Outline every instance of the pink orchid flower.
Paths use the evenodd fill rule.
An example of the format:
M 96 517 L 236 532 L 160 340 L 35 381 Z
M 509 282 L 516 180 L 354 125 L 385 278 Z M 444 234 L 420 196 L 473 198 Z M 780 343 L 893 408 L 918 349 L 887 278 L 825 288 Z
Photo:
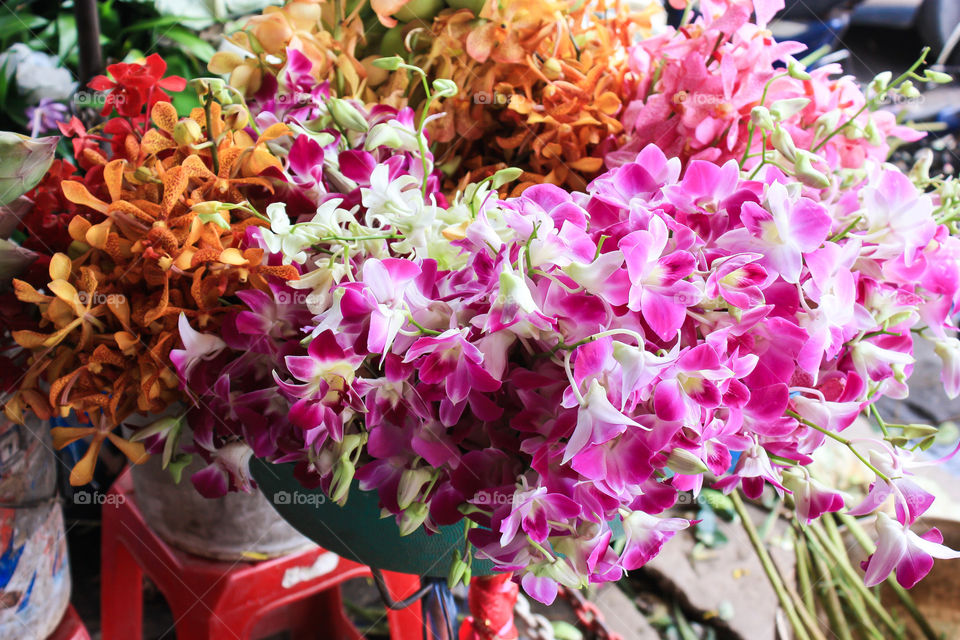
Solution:
M 619 247 L 624 255 L 631 284 L 628 306 L 631 310 L 641 312 L 647 323 L 664 340 L 669 341 L 675 337 L 686 316 L 686 308 L 695 305 L 702 296 L 694 284 L 684 280 L 696 267 L 695 258 L 687 251 L 666 252 L 669 239 L 667 226 L 658 216 L 652 216 L 648 229 L 630 233 L 621 240 Z
M 933 564 L 933 558 L 946 559 L 960 558 L 960 553 L 942 545 L 943 537 L 938 529 L 933 528 L 921 535 L 913 533 L 908 526 L 898 524 L 883 512 L 877 514 L 876 527 L 878 538 L 876 551 L 863 564 L 866 586 L 873 587 L 885 581 L 895 569 L 897 582 L 905 588 L 911 588 L 929 572 Z
M 823 206 L 805 197 L 791 197 L 784 185 L 776 182 L 767 187 L 764 207 L 752 202 L 745 202 L 741 210 L 741 217 L 744 227 L 730 231 L 719 239 L 719 243 L 734 250 L 758 252 L 764 256 L 763 265 L 776 272 L 788 283 L 798 283 L 803 265 L 803 253 L 815 250 L 826 240 L 832 225 L 832 220 Z

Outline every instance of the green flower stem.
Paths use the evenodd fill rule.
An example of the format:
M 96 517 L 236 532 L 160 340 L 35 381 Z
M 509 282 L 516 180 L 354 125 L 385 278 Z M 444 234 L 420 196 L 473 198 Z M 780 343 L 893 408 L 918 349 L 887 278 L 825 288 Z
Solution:
M 746 533 L 783 608 L 798 640 L 812 640 L 799 616 L 792 600 L 784 585 L 783 581 L 747 512 L 744 504 L 739 494 L 739 490 L 735 490 L 730 495 L 732 503 L 740 519 Z
M 904 630 L 898 626 L 887 611 L 868 588 L 864 585 L 863 581 L 850 565 L 848 556 L 842 548 L 838 550 L 830 540 L 829 536 L 818 523 L 812 523 L 808 528 L 821 546 L 832 559 L 834 566 L 840 569 L 845 577 L 865 603 L 887 628 L 897 640 L 905 640 Z
M 796 567 L 799 586 L 804 606 L 810 614 L 816 615 L 816 606 L 810 572 L 811 570 L 809 554 L 805 541 L 795 530 L 791 530 L 791 536 L 793 541 L 796 560 Z
M 219 158 L 217 145 L 217 141 L 213 139 L 212 130 L 212 119 L 211 106 L 213 102 L 212 94 L 208 91 L 203 101 L 203 107 L 205 118 L 207 131 L 206 131 L 208 139 L 212 142 L 211 148 L 211 156 L 213 173 L 219 175 Z
M 926 618 L 919 610 L 909 592 L 905 589 L 894 579 L 888 579 L 887 583 L 910 614 L 927 640 L 939 640 L 940 636 L 935 632 Z M 842 513 L 836 515 L 867 554 L 873 554 L 876 549 L 875 545 L 854 517 Z
M 854 220 L 841 231 L 828 240 L 831 242 L 836 242 L 843 238 L 858 225 L 862 218 L 862 216 L 857 216 Z
M 840 589 L 838 596 L 842 595 L 852 613 L 852 617 L 859 625 L 863 634 L 874 640 L 887 640 L 887 636 L 880 632 L 867 609 L 859 591 L 852 587 L 844 572 L 839 569 L 832 556 L 827 553 L 808 527 L 807 529 L 808 541 L 815 556 L 819 556 L 827 569 L 827 574 L 832 576 L 832 580 L 835 587 Z
M 824 428 L 804 418 L 797 413 L 791 410 L 787 410 L 786 414 L 796 419 L 804 425 L 814 429 L 823 433 L 832 439 L 844 445 L 866 466 L 877 475 L 877 477 L 890 483 L 890 479 L 873 465 L 854 447 L 852 442 L 846 438 Z
M 835 582 L 828 565 L 822 554 L 815 553 L 812 548 L 813 542 L 808 532 L 801 537 L 805 542 L 805 546 L 817 579 L 816 583 L 819 587 L 820 601 L 830 622 L 830 630 L 841 640 L 853 640 L 853 636 L 847 623 L 839 596 L 836 589 Z

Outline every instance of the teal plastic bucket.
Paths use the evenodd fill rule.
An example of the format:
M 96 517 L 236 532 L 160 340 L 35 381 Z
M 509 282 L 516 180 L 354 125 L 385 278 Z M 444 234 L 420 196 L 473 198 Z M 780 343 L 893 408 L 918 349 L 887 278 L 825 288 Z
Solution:
M 409 535 L 401 537 L 394 518 L 381 518 L 377 492 L 361 491 L 357 483 L 352 486 L 347 503 L 341 507 L 327 498 L 321 489 L 305 489 L 294 476 L 295 463 L 272 464 L 255 458 L 250 462 L 250 470 L 261 491 L 283 518 L 296 530 L 322 547 L 350 560 L 383 570 L 422 576 L 446 577 L 453 559 L 454 550 L 463 549 L 464 531 L 462 523 L 441 527 L 439 533 L 429 534 L 422 527 Z M 491 561 L 474 559 L 471 568 L 473 575 L 488 575 L 494 573 Z

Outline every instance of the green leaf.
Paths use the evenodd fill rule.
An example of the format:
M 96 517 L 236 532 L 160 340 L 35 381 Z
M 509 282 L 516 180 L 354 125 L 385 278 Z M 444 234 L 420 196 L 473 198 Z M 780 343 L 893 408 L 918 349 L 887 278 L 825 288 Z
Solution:
M 145 19 L 123 28 L 119 34 L 124 34 L 142 31 L 148 31 L 157 28 L 164 28 L 180 24 L 185 21 L 191 19 L 183 16 L 159 16 Z M 168 33 L 163 35 L 171 35 Z
M 48 20 L 37 15 L 22 13 L 14 14 L 11 10 L 0 16 L 0 40 L 5 40 L 14 36 L 26 33 L 37 32 L 47 26 Z M 17 40 L 27 40 L 22 35 Z
M 174 457 L 177 452 L 183 423 L 178 419 L 176 425 L 167 433 L 162 454 L 162 467 L 166 468 Z
M 61 64 L 68 58 L 77 45 L 78 39 L 78 35 L 75 18 L 72 13 L 62 13 L 57 16 L 56 20 L 58 39 L 58 57 Z
M 165 37 L 169 38 L 183 47 L 186 52 L 200 59 L 207 64 L 215 52 L 213 46 L 193 33 L 186 29 L 181 27 L 173 27 L 164 34 Z
M 136 431 L 129 439 L 132 442 L 138 442 L 154 435 L 165 433 L 178 426 L 182 418 L 169 416 L 165 416 L 145 427 Z

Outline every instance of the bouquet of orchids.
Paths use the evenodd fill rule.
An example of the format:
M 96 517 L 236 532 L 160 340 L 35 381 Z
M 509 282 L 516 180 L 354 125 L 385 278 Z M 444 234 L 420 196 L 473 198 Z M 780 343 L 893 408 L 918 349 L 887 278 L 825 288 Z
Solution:
M 257 66 L 258 83 L 244 96 L 218 79 L 198 83 L 205 107 L 179 123 L 168 108 L 153 105 L 153 128 L 133 118 L 138 149 L 113 144 L 113 158 L 86 172 L 100 186 L 99 197 L 64 180 L 64 192 L 71 202 L 96 213 L 69 223 L 73 257 L 52 261 L 50 290 L 62 301 L 72 294 L 63 279 L 77 283 L 78 291 L 105 281 L 123 292 L 127 276 L 109 269 L 139 255 L 146 266 L 134 270 L 151 288 L 156 311 L 137 306 L 132 320 L 115 304 L 68 313 L 65 304 L 26 286 L 17 289 L 61 329 L 55 335 L 20 334 L 18 341 L 50 366 L 50 405 L 106 416 L 91 432 L 106 433 L 134 410 L 156 413 L 176 399 L 189 405 L 183 418 L 164 418 L 133 437 L 174 466 L 184 461 L 175 443 L 185 427 L 208 466 L 190 479 L 207 496 L 251 489 L 250 456 L 296 463 L 299 480 L 344 504 L 353 484 L 376 493 L 402 533 L 465 522 L 466 551 L 451 568 L 454 581 L 475 555 L 516 573 L 528 594 L 549 603 L 559 589 L 618 579 L 654 557 L 666 541 L 691 523 L 665 514 L 681 494 L 708 486 L 756 498 L 767 488 L 791 497 L 799 519 L 806 524 L 827 512 L 867 515 L 892 498 L 895 518 L 878 515 L 878 547 L 866 564 L 866 585 L 879 584 L 895 569 L 900 584 L 912 587 L 931 567 L 931 557 L 957 557 L 934 529 L 920 536 L 910 529 L 934 499 L 909 478 L 919 452 L 931 444 L 935 429 L 923 425 L 886 424 L 873 406 L 881 397 L 905 398 L 915 340 L 931 340 L 943 363 L 944 391 L 960 393 L 960 342 L 952 318 L 960 301 L 960 239 L 957 238 L 958 185 L 929 175 L 921 163 L 908 176 L 885 162 L 891 138 L 916 139 L 918 134 L 876 108 L 891 94 L 912 95 L 915 82 L 944 82 L 942 74 L 921 70 L 922 60 L 897 79 L 883 73 L 865 91 L 833 65 L 809 71 L 795 56 L 801 46 L 775 42 L 764 25 L 779 8 L 776 0 L 700 0 L 702 15 L 647 40 L 611 42 L 618 102 L 540 121 L 517 121 L 518 104 L 510 99 L 502 126 L 511 136 L 524 126 L 552 132 L 604 130 L 576 148 L 592 159 L 561 171 L 557 149 L 532 143 L 520 156 L 499 138 L 500 163 L 465 164 L 435 157 L 431 124 L 447 122 L 436 105 L 456 105 L 460 92 L 446 65 L 417 66 L 414 46 L 351 71 L 402 76 L 411 100 L 373 102 L 360 76 L 357 94 L 327 74 L 332 68 L 329 39 L 288 35 L 281 57 Z M 827 445 L 850 449 L 876 477 L 865 499 L 857 503 L 812 477 L 810 462 Z M 477 44 L 485 12 L 515 10 L 516 17 L 529 2 L 486 3 L 473 23 L 473 8 L 442 10 L 434 19 L 465 31 L 441 31 Z M 861 414 L 872 415 L 882 432 L 876 439 L 850 439 L 843 432 Z M 585 16 L 530 46 L 561 48 Z M 565 81 L 546 75 L 536 91 L 551 95 Z M 70 340 L 73 360 L 42 351 Z M 139 362 L 139 373 L 122 373 L 123 357 Z M 296 1 L 263 17 L 296 13 Z M 520 80 L 504 90 L 531 97 Z M 464 51 L 462 64 L 492 50 Z M 571 190 L 570 175 L 590 178 Z M 558 61 L 558 73 L 582 74 Z M 623 546 L 610 544 L 622 526 Z

